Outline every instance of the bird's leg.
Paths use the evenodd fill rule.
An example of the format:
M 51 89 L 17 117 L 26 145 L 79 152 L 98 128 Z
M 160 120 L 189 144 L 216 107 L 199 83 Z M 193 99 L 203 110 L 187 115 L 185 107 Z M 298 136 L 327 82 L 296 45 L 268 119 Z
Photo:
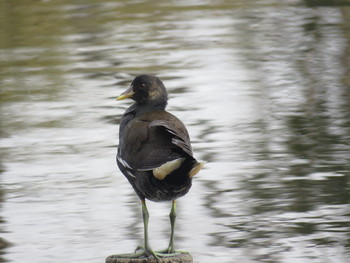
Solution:
M 137 247 L 133 254 L 122 254 L 114 255 L 115 257 L 122 258 L 138 258 L 144 256 L 148 257 L 150 256 L 154 256 L 157 262 L 161 262 L 158 256 L 162 256 L 161 252 L 159 254 L 153 251 L 150 246 L 149 242 L 148 229 L 149 217 L 149 213 L 147 208 L 145 199 L 141 199 L 142 209 L 142 213 L 144 228 L 144 247 L 140 246 Z
M 142 213 L 144 228 L 144 249 L 145 251 L 150 250 L 149 239 L 148 232 L 149 214 L 146 204 L 145 200 L 142 200 Z
M 157 252 L 158 255 L 164 256 L 168 255 L 169 256 L 177 255 L 183 253 L 187 253 L 189 252 L 179 250 L 175 250 L 174 245 L 174 234 L 175 230 L 176 212 L 176 200 L 173 200 L 171 210 L 169 215 L 171 227 L 171 231 L 169 245 L 167 249 L 162 251 Z
M 141 199 L 142 207 L 142 213 L 144 228 L 144 247 L 138 246 L 133 254 L 124 254 L 114 255 L 115 257 L 124 258 L 138 258 L 144 256 L 148 257 L 153 256 L 157 262 L 160 262 L 160 258 L 166 257 L 170 257 L 178 254 L 179 253 L 187 253 L 184 251 L 175 251 L 174 246 L 174 233 L 176 213 L 176 204 L 175 199 L 172 203 L 171 211 L 169 215 L 171 224 L 171 234 L 170 239 L 169 246 L 166 250 L 162 251 L 158 251 L 156 252 L 151 249 L 149 242 L 148 228 L 149 218 L 149 213 L 146 204 L 145 199 Z
M 169 253 L 175 253 L 174 244 L 174 233 L 175 229 L 176 213 L 176 200 L 173 200 L 171 210 L 169 215 L 171 227 L 171 232 L 169 245 L 167 251 Z
M 148 228 L 149 218 L 149 213 L 146 205 L 146 201 L 144 199 L 140 202 L 142 202 L 142 214 L 144 226 L 144 254 L 148 256 L 149 256 L 153 255 L 158 261 L 158 257 L 156 254 L 151 248 L 149 242 Z
M 160 253 L 157 253 L 152 250 L 149 243 L 148 229 L 149 217 L 149 213 L 146 204 L 145 199 L 141 199 L 142 209 L 142 213 L 144 228 L 144 247 L 140 246 L 137 247 L 133 254 L 122 254 L 114 255 L 114 257 L 121 258 L 139 258 L 144 256 L 147 257 L 152 256 L 157 260 L 155 261 L 160 262 L 159 256 L 164 256 Z

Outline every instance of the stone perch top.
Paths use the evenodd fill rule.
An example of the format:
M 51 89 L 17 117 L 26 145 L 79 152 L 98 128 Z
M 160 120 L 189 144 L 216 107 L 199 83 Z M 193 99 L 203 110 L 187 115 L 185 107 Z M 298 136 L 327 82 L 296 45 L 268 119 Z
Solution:
M 173 256 L 159 258 L 159 261 L 155 260 L 157 259 L 153 257 L 144 258 L 146 257 L 138 258 L 131 258 L 116 256 L 110 255 L 112 256 L 107 257 L 105 263 L 193 263 L 193 259 L 191 255 L 188 253 L 181 253 L 181 254 Z

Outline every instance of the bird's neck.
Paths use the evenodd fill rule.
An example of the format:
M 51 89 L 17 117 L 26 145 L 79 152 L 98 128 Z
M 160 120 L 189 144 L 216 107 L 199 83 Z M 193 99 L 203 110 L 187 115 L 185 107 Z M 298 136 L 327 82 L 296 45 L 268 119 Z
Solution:
M 153 111 L 158 110 L 165 110 L 167 103 L 167 102 L 155 104 L 140 104 L 136 102 L 127 109 L 123 116 L 121 120 L 120 127 L 120 133 L 124 129 L 128 122 L 132 120 L 134 118 L 142 114 Z
M 135 107 L 134 108 L 137 116 L 138 115 L 143 114 L 147 112 L 158 110 L 165 110 L 167 104 L 166 100 L 165 102 L 154 103 L 150 103 L 144 104 L 136 103 L 132 106 L 137 106 Z

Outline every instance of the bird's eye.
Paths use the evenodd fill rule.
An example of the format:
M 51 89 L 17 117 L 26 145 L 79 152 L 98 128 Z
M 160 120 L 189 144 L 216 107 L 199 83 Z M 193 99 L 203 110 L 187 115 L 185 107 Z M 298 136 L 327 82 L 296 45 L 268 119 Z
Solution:
M 145 87 L 146 85 L 147 84 L 143 83 L 142 82 L 141 87 Z

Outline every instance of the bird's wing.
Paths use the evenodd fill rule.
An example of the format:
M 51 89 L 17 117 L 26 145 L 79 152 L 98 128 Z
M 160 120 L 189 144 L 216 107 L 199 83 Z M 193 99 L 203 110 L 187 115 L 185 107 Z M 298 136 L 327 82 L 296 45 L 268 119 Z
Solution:
M 173 115 L 164 111 L 164 113 L 157 113 L 156 115 L 148 114 L 143 117 L 138 118 L 131 121 L 124 130 L 123 143 L 119 146 L 124 156 L 120 157 L 134 170 L 142 171 L 154 169 L 169 161 L 188 156 L 192 156 L 192 150 L 190 145 L 190 141 L 188 133 L 183 123 Z M 137 130 L 137 132 L 132 132 L 133 130 Z
M 151 126 L 158 127 L 164 127 L 165 131 L 172 135 L 171 138 L 171 142 L 178 147 L 183 151 L 189 155 L 192 156 L 192 148 L 190 143 L 190 139 L 187 130 L 182 122 L 178 120 L 179 121 L 165 120 L 156 120 L 151 123 Z

